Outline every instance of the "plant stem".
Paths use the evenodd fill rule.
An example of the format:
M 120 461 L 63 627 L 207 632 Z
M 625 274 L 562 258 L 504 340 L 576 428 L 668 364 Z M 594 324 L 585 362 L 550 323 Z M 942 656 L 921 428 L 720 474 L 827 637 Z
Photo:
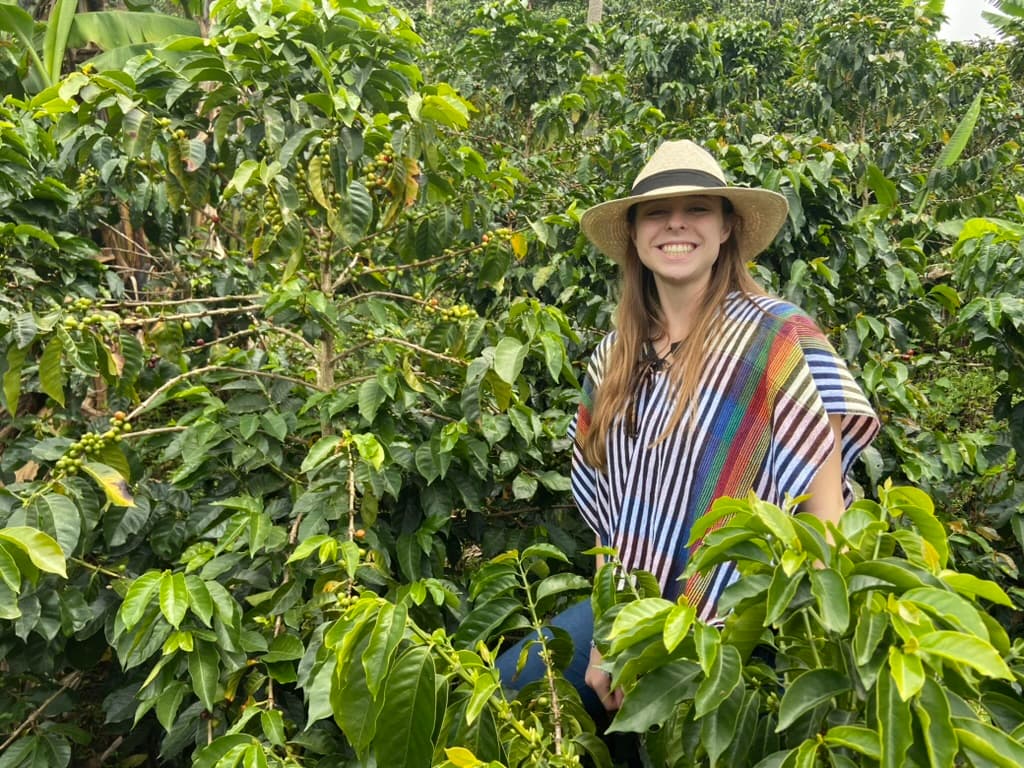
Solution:
M 346 444 L 348 455 L 348 532 L 349 541 L 355 541 L 355 479 L 354 457 L 350 440 Z M 349 589 L 351 592 L 351 583 Z
M 560 701 L 556 690 L 551 653 L 546 641 L 536 609 L 533 592 L 530 587 L 528 578 L 521 561 L 517 564 L 527 600 L 527 607 L 529 611 L 533 629 L 537 636 L 540 647 L 539 655 L 545 666 L 545 677 L 550 695 L 552 715 L 554 749 L 556 755 L 561 755 L 563 735 Z
M 77 685 L 81 678 L 81 673 L 76 671 L 71 673 L 65 677 L 61 684 L 61 687 L 34 710 L 9 736 L 0 746 L 0 753 L 3 753 L 9 745 L 16 741 L 21 734 L 35 723 L 42 715 L 45 711 L 64 691 Z
M 127 421 L 134 421 L 139 415 L 147 410 L 163 395 L 179 383 L 186 380 L 206 373 L 217 372 L 235 373 L 281 381 L 287 381 L 317 391 L 326 391 L 316 384 L 289 376 L 265 371 L 254 370 L 228 366 L 210 365 L 187 371 L 170 379 L 158 388 L 142 403 L 133 410 L 127 417 Z
M 78 565 L 98 573 L 119 579 L 125 578 L 125 574 L 112 571 L 104 567 L 95 565 L 79 558 L 75 557 L 70 557 L 68 560 Z
M 247 305 L 247 306 L 200 310 L 195 312 L 182 313 L 165 316 L 126 318 L 122 321 L 125 327 L 135 327 L 156 324 L 161 322 L 203 318 L 213 316 L 241 314 L 263 309 L 261 305 Z
M 814 657 L 815 667 L 820 669 L 823 666 L 815 642 L 815 636 L 813 632 L 807 610 L 802 610 L 801 613 L 803 619 L 805 630 L 807 634 L 808 644 Z

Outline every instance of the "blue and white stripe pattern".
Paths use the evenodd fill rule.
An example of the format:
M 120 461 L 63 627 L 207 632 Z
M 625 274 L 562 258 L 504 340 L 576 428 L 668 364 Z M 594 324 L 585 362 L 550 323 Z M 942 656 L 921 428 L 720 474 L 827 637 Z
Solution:
M 670 600 L 685 591 L 704 619 L 713 618 L 718 595 L 735 577 L 732 566 L 690 580 L 685 586 L 678 582 L 692 552 L 687 545 L 693 523 L 721 496 L 745 497 L 749 491 L 777 505 L 804 493 L 834 447 L 828 414 L 842 414 L 842 465 L 847 504 L 853 497 L 846 475 L 860 453 L 878 433 L 879 421 L 848 369 L 811 319 L 794 305 L 772 297 L 750 297 L 737 293 L 729 296 L 690 411 L 692 415 L 658 444 L 675 406 L 673 385 L 667 372 L 653 371 L 644 377 L 636 398 L 635 434 L 618 418 L 607 436 L 607 469 L 602 473 L 587 465 L 575 439 L 572 478 L 572 491 L 584 518 L 604 544 L 614 547 L 626 568 L 652 571 Z M 589 426 L 591 398 L 598 393 L 615 334 L 609 334 L 594 351 L 584 384 L 583 402 L 568 432 L 574 439 Z

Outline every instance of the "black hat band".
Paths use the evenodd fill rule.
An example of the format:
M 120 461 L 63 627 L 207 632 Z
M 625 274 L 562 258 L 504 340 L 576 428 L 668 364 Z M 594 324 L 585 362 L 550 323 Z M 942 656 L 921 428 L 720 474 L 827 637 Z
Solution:
M 658 189 L 682 186 L 689 186 L 713 188 L 719 188 L 727 185 L 723 180 L 707 172 L 695 170 L 668 170 L 653 174 L 636 183 L 632 189 L 631 196 L 642 195 L 657 191 Z

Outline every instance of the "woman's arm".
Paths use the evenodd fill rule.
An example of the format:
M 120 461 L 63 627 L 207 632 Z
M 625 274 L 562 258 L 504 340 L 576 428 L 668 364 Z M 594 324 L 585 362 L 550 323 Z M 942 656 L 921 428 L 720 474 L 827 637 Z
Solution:
M 621 707 L 623 692 L 621 688 L 611 691 L 609 674 L 600 668 L 603 659 L 601 654 L 595 646 L 591 645 L 589 664 L 585 673 L 584 681 L 597 695 L 606 710 L 615 711 Z M 605 560 L 603 554 L 597 554 L 596 559 L 596 566 L 598 571 L 604 566 Z M 595 545 L 602 546 L 599 536 Z
M 837 524 L 840 516 L 845 508 L 842 478 L 841 455 L 841 430 L 842 416 L 838 414 L 830 414 L 829 419 L 835 440 L 833 449 L 812 481 L 808 489 L 809 498 L 801 504 L 801 511 L 808 512 L 819 518 L 823 522 Z

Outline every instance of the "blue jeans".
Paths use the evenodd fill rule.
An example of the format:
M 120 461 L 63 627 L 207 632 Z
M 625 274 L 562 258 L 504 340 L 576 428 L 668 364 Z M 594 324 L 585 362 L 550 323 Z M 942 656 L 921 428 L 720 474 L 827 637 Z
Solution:
M 599 698 L 585 683 L 585 676 L 589 663 L 594 620 L 590 599 L 586 598 L 574 604 L 552 619 L 551 625 L 565 630 L 572 637 L 574 654 L 570 663 L 563 672 L 565 677 L 577 690 L 586 709 L 595 719 L 608 717 Z M 537 638 L 532 633 L 497 657 L 496 664 L 503 686 L 515 690 L 542 678 L 545 673 L 545 667 L 539 656 L 537 645 L 532 646 L 522 671 L 516 676 L 516 665 L 524 645 Z

